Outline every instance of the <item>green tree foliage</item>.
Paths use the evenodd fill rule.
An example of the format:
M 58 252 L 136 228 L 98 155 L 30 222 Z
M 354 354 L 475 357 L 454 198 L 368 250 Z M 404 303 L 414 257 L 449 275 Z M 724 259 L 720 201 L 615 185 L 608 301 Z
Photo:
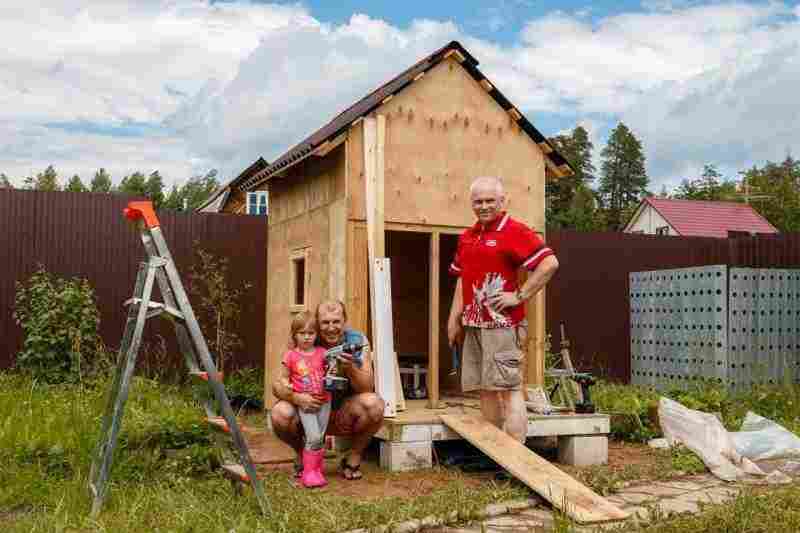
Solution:
M 0 173 L 0 189 L 12 189 L 14 188 L 8 177 L 3 173 Z
M 87 189 L 77 174 L 71 178 L 66 187 L 64 191 L 75 192 L 87 192 Z
M 25 178 L 25 188 L 41 191 L 57 191 L 61 190 L 58 180 L 58 176 L 56 171 L 52 165 L 49 165 L 44 172 L 39 173 L 34 177 L 29 176 Z
M 795 232 L 800 231 L 800 161 L 789 156 L 781 163 L 767 162 L 762 168 L 754 167 L 741 173 L 743 182 L 740 192 L 740 197 L 746 186 L 749 194 L 749 203 L 774 226 L 783 232 Z
M 95 174 L 91 182 L 90 187 L 91 192 L 109 193 L 112 192 L 112 182 L 111 177 L 104 168 L 100 168 Z
M 575 171 L 573 175 L 548 181 L 546 187 L 548 212 L 547 216 L 550 224 L 555 227 L 572 228 L 576 229 L 575 223 L 583 226 L 586 221 L 595 218 L 592 212 L 580 215 L 581 222 L 577 222 L 575 210 L 580 207 L 594 210 L 596 204 L 587 185 L 594 177 L 595 168 L 592 162 L 592 156 L 593 144 L 590 140 L 587 130 L 581 126 L 577 126 L 569 135 L 560 135 L 550 139 L 556 148 L 568 161 Z
M 143 197 L 147 197 L 148 190 L 147 187 L 147 180 L 143 173 L 137 171 L 129 175 L 124 177 L 117 188 L 117 192 L 127 195 Z
M 647 193 L 648 178 L 645 166 L 645 158 L 641 143 L 630 130 L 621 122 L 612 130 L 608 143 L 601 153 L 602 159 L 601 177 L 599 191 L 609 229 L 620 230 L 626 216 L 635 208 L 642 196 Z
M 155 208 L 160 208 L 164 201 L 164 185 L 163 180 L 159 172 L 156 170 L 148 177 L 145 184 L 146 192 L 146 196 L 152 201 Z
M 184 203 L 187 210 L 192 210 L 203 204 L 219 187 L 219 183 L 216 178 L 217 174 L 217 170 L 212 170 L 204 175 L 193 176 L 184 184 L 180 187 L 173 185 L 164 203 L 165 208 L 180 210 L 184 210 Z
M 736 183 L 732 180 L 724 180 L 721 174 L 713 164 L 706 164 L 700 177 L 693 180 L 684 179 L 674 192 L 673 197 L 677 199 L 718 201 L 723 200 L 732 200 L 736 199 Z

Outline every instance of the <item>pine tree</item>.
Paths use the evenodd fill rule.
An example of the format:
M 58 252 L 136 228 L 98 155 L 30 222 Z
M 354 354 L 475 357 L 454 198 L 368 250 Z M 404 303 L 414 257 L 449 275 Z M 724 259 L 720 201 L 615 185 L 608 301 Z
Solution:
M 118 187 L 117 191 L 122 194 L 141 197 L 147 197 L 148 190 L 147 189 L 147 181 L 145 177 L 142 173 L 137 171 L 130 175 L 123 178 Z
M 82 182 L 79 176 L 76 174 L 71 178 L 66 187 L 64 191 L 75 192 L 87 192 L 87 189 Z
M 217 170 L 212 170 L 204 175 L 192 176 L 186 183 L 180 187 L 173 185 L 163 204 L 165 208 L 180 210 L 186 209 L 193 210 L 203 204 L 218 188 L 219 184 L 216 178 Z
M 735 182 L 723 179 L 722 175 L 713 164 L 706 164 L 701 175 L 696 179 L 692 180 L 684 179 L 676 189 L 674 197 L 678 199 L 719 201 L 720 200 L 733 200 L 736 196 L 736 186 Z
M 95 174 L 91 182 L 90 187 L 91 192 L 110 193 L 112 190 L 112 182 L 111 177 L 104 168 L 100 168 Z
M 12 189 L 14 188 L 8 177 L 3 173 L 0 173 L 0 189 Z
M 546 190 L 548 201 L 548 220 L 556 227 L 570 227 L 568 221 L 573 217 L 565 214 L 572 208 L 576 194 L 584 188 L 588 182 L 594 179 L 595 168 L 592 162 L 593 143 L 590 141 L 588 132 L 582 126 L 578 126 L 568 135 L 560 135 L 550 139 L 556 148 L 568 161 L 575 171 L 573 175 L 548 181 L 546 185 Z
M 158 171 L 156 170 L 149 176 L 145 184 L 146 196 L 152 201 L 155 208 L 160 208 L 164 200 L 163 186 L 164 188 L 163 180 Z
M 643 195 L 647 193 L 648 178 L 645 167 L 645 158 L 640 141 L 635 136 L 621 121 L 612 131 L 608 142 L 601 154 L 603 160 L 601 181 L 599 190 L 609 227 L 614 230 L 620 230 L 623 224 L 624 217 L 634 209 Z
M 34 177 L 26 177 L 24 183 L 26 188 L 41 191 L 59 191 L 60 189 L 57 173 L 53 166 L 54 165 L 49 165 L 44 172 L 39 173 Z

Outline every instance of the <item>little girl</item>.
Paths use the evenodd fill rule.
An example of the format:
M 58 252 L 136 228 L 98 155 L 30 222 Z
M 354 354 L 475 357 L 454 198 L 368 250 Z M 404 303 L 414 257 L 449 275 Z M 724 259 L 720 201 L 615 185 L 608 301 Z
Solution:
M 302 455 L 303 471 L 300 482 L 306 487 L 319 487 L 328 484 L 323 473 L 325 446 L 324 448 L 325 436 L 331 409 L 331 394 L 322 388 L 326 371 L 325 362 L 325 349 L 314 345 L 317 334 L 317 325 L 314 317 L 311 313 L 304 311 L 296 315 L 291 324 L 290 348 L 283 357 L 283 363 L 289 371 L 289 377 L 293 392 L 310 394 L 325 402 L 317 412 L 306 412 L 298 409 L 299 415 L 305 434 L 305 448 Z

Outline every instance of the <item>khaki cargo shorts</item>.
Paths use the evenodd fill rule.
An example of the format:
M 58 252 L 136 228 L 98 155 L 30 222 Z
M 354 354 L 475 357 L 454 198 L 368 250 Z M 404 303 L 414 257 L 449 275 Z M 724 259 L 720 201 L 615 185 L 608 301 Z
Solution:
M 461 378 L 463 391 L 482 390 L 494 391 L 499 390 L 520 390 L 522 386 L 522 365 L 525 354 L 528 324 L 524 321 L 514 327 L 493 329 L 466 327 L 464 343 L 462 350 L 462 374 Z

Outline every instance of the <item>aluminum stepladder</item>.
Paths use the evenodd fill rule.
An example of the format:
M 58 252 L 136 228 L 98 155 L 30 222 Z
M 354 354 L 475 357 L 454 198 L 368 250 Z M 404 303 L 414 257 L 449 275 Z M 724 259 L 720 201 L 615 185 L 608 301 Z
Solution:
M 208 421 L 230 435 L 238 455 L 239 464 L 224 464 L 227 474 L 234 473 L 241 481 L 250 483 L 263 514 L 269 514 L 270 507 L 252 461 L 247 445 L 230 404 L 222 380 L 222 375 L 218 372 L 182 284 L 151 202 L 130 202 L 124 212 L 125 216 L 136 223 L 149 260 L 140 264 L 133 297 L 126 303 L 129 307 L 123 338 L 117 358 L 117 367 L 89 477 L 89 487 L 93 497 L 91 515 L 96 516 L 100 511 L 106 495 L 113 456 L 146 320 L 163 314 L 172 321 L 177 339 L 189 373 L 207 385 L 213 394 L 206 395 L 203 402 Z M 227 462 L 232 454 L 227 452 L 227 447 L 218 434 L 213 439 L 223 455 L 223 462 Z M 154 283 L 158 284 L 164 303 L 150 301 Z M 213 399 L 222 413 L 216 412 Z

